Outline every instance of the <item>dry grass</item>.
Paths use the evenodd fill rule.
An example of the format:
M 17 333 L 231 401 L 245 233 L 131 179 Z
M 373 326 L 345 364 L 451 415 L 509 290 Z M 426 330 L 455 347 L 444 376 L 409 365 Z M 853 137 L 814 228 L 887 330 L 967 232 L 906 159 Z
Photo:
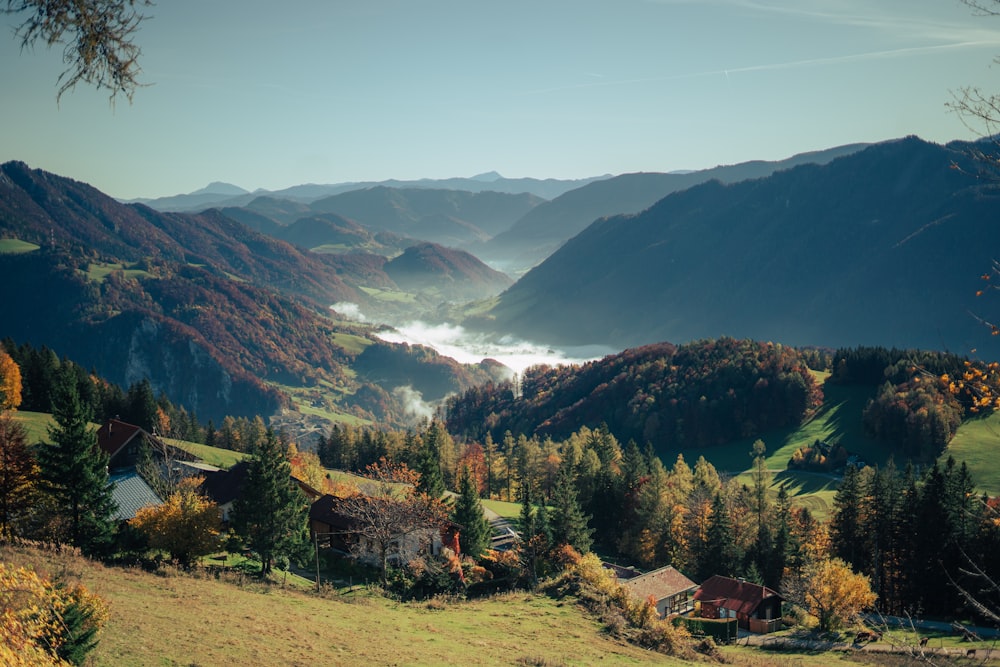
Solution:
M 266 588 L 174 573 L 158 574 L 104 567 L 81 558 L 23 547 L 1 546 L 0 559 L 77 580 L 109 601 L 112 616 L 93 655 L 95 666 L 162 665 L 319 665 L 392 664 L 415 665 L 503 665 L 687 664 L 619 642 L 608 636 L 574 604 L 536 595 L 512 594 L 489 600 L 443 604 L 397 603 L 359 591 L 356 597 L 331 595 L 324 597 L 278 587 Z

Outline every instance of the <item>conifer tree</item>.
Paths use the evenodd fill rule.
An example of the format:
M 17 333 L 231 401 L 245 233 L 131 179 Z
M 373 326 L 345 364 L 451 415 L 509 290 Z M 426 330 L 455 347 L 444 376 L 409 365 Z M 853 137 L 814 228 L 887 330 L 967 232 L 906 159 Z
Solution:
M 459 538 L 461 548 L 463 553 L 474 559 L 478 559 L 489 546 L 491 537 L 491 527 L 484 514 L 474 479 L 467 467 L 463 467 L 459 485 L 459 495 L 452 513 L 452 520 L 461 526 L 461 530 Z
M 732 576 L 737 573 L 739 558 L 735 541 L 735 535 L 730 514 L 720 492 L 714 496 L 704 552 L 699 560 L 698 569 L 700 579 L 705 580 L 714 575 Z
M 57 528 L 54 536 L 57 542 L 67 541 L 90 556 L 102 554 L 112 541 L 114 532 L 112 515 L 116 508 L 112 495 L 113 488 L 108 481 L 108 457 L 97 445 L 96 431 L 90 427 L 91 416 L 79 399 L 74 374 L 71 369 L 63 368 L 58 372 L 53 397 L 53 417 L 56 423 L 49 428 L 50 446 L 40 448 L 38 458 L 42 490 L 52 499 Z
M 552 504 L 555 510 L 552 523 L 553 540 L 557 543 L 567 543 L 581 553 L 587 553 L 590 549 L 592 542 L 592 530 L 588 527 L 589 518 L 582 511 L 572 477 L 569 465 L 563 465 L 560 469 L 559 476 L 553 493 Z
M 291 466 L 284 447 L 272 429 L 268 428 L 263 439 L 250 462 L 245 483 L 239 497 L 234 503 L 232 520 L 235 531 L 247 541 L 248 545 L 261 556 L 262 564 L 261 575 L 265 576 L 270 573 L 273 561 L 276 557 L 293 555 L 305 543 L 305 538 L 308 506 L 304 495 L 291 479 Z
M 830 527 L 831 539 L 835 549 L 834 555 L 840 558 L 859 571 L 866 571 L 867 553 L 865 522 L 867 517 L 866 499 L 868 490 L 866 480 L 853 465 L 848 465 L 833 502 L 834 512 Z
M 423 441 L 418 457 L 416 469 L 421 475 L 417 485 L 417 490 L 435 499 L 440 499 L 446 490 L 441 469 L 441 455 L 442 433 L 443 427 L 435 421 L 430 424 L 422 439 Z

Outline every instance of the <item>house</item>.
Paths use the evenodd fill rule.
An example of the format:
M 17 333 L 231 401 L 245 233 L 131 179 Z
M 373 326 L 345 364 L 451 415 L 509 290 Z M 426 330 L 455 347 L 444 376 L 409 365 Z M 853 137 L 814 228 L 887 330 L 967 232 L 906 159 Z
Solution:
M 161 457 L 165 455 L 177 460 L 194 460 L 194 456 L 177 447 L 169 445 L 153 434 L 149 433 L 140 427 L 115 419 L 108 419 L 97 431 L 98 446 L 109 456 L 108 470 L 134 469 L 139 462 L 144 448 L 148 448 L 152 453 Z
M 205 470 L 204 480 L 200 488 L 201 493 L 216 503 L 221 510 L 223 522 L 227 522 L 235 500 L 241 495 L 248 474 L 250 462 L 246 460 L 237 463 L 227 470 L 221 470 L 211 471 Z M 296 484 L 302 491 L 310 503 L 322 496 L 321 492 L 304 482 L 290 475 L 290 482 Z
M 310 533 L 318 545 L 327 547 L 344 555 L 350 555 L 365 563 L 380 567 L 379 548 L 375 542 L 363 535 L 359 521 L 342 509 L 346 497 L 325 494 L 312 504 L 309 515 Z M 436 528 L 421 528 L 410 531 L 393 540 L 389 548 L 389 560 L 398 563 L 407 563 L 422 552 L 437 556 L 446 547 L 459 554 L 459 526 L 449 521 Z M 377 510 L 379 504 L 398 502 L 390 498 L 361 496 Z M 393 534 L 387 528 L 385 534 Z
M 740 579 L 716 575 L 703 582 L 695 594 L 694 599 L 700 602 L 700 616 L 704 618 L 737 618 L 740 627 L 756 633 L 772 632 L 780 627 L 782 596 L 772 589 Z
M 699 586 L 672 566 L 668 566 L 640 575 L 620 580 L 632 593 L 634 597 L 643 600 L 651 598 L 656 602 L 656 608 L 661 619 L 672 615 L 687 614 L 695 610 L 694 595 Z

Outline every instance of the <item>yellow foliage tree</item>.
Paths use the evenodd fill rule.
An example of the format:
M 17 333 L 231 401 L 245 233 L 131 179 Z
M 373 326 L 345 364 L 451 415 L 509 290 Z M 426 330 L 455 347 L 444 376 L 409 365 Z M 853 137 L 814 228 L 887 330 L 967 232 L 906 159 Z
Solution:
M 71 664 L 60 657 L 68 641 L 66 618 L 71 607 L 75 607 L 85 620 L 84 627 L 77 630 L 95 631 L 106 623 L 109 615 L 105 602 L 81 586 L 58 586 L 33 571 L 0 562 L 0 664 L 10 667 L 33 667 Z
M 8 353 L 0 349 L 0 410 L 16 410 L 22 402 L 22 380 L 19 366 Z
M 203 478 L 194 477 L 181 480 L 175 493 L 171 494 L 163 505 L 146 507 L 139 510 L 130 523 L 147 537 L 151 548 L 165 550 L 184 567 L 188 566 L 196 558 L 211 553 L 218 548 L 221 516 L 218 506 L 212 501 L 199 494 L 197 490 Z
M 864 609 L 872 606 L 878 596 L 871 590 L 869 577 L 853 572 L 849 565 L 839 558 L 830 558 L 817 561 L 808 568 L 803 584 L 804 588 L 798 601 L 804 603 L 810 614 L 816 617 L 822 630 L 834 630 L 842 627 L 853 619 Z

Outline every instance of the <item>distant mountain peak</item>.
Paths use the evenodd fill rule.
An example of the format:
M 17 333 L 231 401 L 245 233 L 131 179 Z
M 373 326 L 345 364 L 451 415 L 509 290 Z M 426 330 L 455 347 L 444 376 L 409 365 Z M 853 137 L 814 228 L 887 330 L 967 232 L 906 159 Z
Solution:
M 248 191 L 238 186 L 228 183 L 218 181 L 214 181 L 205 187 L 191 193 L 191 195 L 211 194 L 215 194 L 231 196 L 237 196 L 250 193 Z
M 503 177 L 498 172 L 494 171 L 490 171 L 473 176 L 471 179 L 472 180 L 480 182 L 494 182 L 502 179 Z

